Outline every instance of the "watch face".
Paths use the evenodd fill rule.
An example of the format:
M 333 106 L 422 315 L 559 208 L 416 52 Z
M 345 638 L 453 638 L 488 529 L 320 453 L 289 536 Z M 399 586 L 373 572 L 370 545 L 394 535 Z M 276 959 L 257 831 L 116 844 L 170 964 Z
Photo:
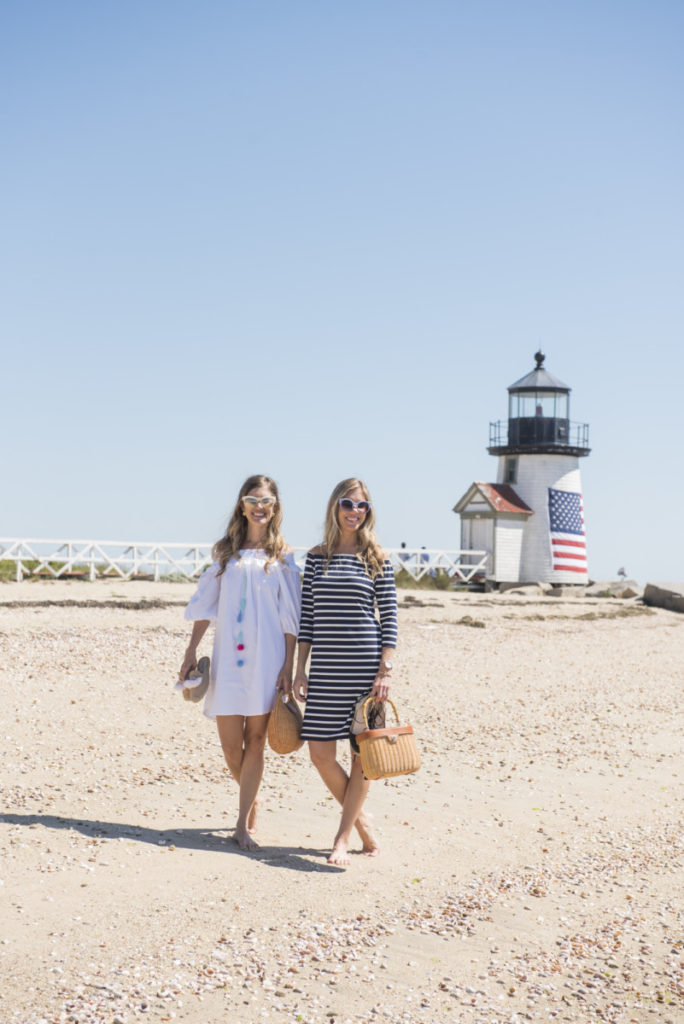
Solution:
M 386 660 L 384 663 L 385 668 L 390 669 L 393 667 L 393 662 L 391 661 Z

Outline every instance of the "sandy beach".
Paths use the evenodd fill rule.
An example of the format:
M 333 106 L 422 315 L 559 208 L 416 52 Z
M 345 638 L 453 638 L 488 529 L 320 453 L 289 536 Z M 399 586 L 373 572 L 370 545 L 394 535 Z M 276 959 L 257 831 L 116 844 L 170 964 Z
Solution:
M 134 1021 L 306 1024 L 588 1022 L 683 1024 L 684 1018 L 684 902 L 683 752 L 684 616 L 630 600 L 400 591 L 400 642 L 392 696 L 416 730 L 424 765 L 417 775 L 373 784 L 368 806 L 375 817 L 382 850 L 376 860 L 356 855 L 346 870 L 326 863 L 339 814 L 303 749 L 285 758 L 267 751 L 258 853 L 242 853 L 232 841 L 238 794 L 224 766 L 213 724 L 172 690 L 188 631 L 181 612 L 194 587 L 188 584 L 57 581 L 0 586 L 2 801 L 0 811 L 0 1020 L 5 1024 L 129 1024 Z

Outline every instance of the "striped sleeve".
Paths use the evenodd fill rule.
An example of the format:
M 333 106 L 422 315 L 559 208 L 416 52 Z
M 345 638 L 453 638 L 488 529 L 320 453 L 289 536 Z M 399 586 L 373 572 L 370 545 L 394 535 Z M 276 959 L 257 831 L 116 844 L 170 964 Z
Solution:
M 313 597 L 312 584 L 314 568 L 314 559 L 310 552 L 306 560 L 302 584 L 301 603 L 301 613 L 300 617 L 298 641 L 313 644 Z
M 374 583 L 376 600 L 381 624 L 381 642 L 383 647 L 395 648 L 397 643 L 397 602 L 394 572 L 390 562 L 387 558 L 384 563 L 382 575 L 378 574 L 375 578 Z

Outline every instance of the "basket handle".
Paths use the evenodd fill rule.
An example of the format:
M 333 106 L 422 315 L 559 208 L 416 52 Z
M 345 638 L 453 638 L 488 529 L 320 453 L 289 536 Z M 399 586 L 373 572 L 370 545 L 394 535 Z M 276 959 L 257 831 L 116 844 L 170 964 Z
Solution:
M 370 729 L 369 728 L 367 713 L 367 709 L 370 704 L 376 700 L 372 695 L 365 700 L 363 707 L 363 713 L 366 730 Z M 385 702 L 392 707 L 397 725 L 399 725 L 399 718 L 396 706 L 392 700 L 388 697 Z

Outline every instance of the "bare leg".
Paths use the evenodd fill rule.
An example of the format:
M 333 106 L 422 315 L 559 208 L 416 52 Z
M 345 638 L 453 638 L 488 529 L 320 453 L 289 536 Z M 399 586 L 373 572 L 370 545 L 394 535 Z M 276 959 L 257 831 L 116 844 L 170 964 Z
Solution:
M 258 845 L 249 834 L 255 828 L 258 803 L 257 795 L 263 772 L 263 754 L 265 744 L 268 714 L 256 716 L 217 716 L 217 728 L 227 766 L 240 787 L 239 810 L 238 820 L 236 824 L 235 839 L 242 849 L 256 849 Z
M 239 785 L 242 762 L 244 751 L 244 726 L 245 720 L 243 716 L 231 715 L 227 716 L 217 716 L 216 720 L 218 733 L 227 766 L 232 776 Z
M 309 741 L 309 747 L 311 759 L 328 789 L 338 802 L 344 807 L 347 790 L 350 778 L 336 759 L 336 741 Z M 363 844 L 363 853 L 370 856 L 375 856 L 379 848 L 372 830 L 373 820 L 371 815 L 362 813 L 361 809 L 363 804 L 363 799 L 353 823 L 358 832 Z M 358 762 L 358 769 L 360 780 L 364 782 L 358 757 L 353 757 L 353 763 Z M 367 794 L 369 788 L 365 789 L 364 799 Z
M 255 827 L 257 808 L 257 796 L 263 774 L 264 760 L 264 751 L 269 714 L 256 716 L 250 716 L 245 719 L 244 746 L 240 783 L 239 815 L 236 827 L 236 838 L 241 848 L 252 849 L 259 845 L 249 835 L 250 827 Z
M 349 863 L 348 848 L 353 827 L 359 816 L 370 787 L 370 782 L 364 778 L 359 757 L 353 757 L 349 781 L 345 794 L 340 824 L 335 839 L 332 852 L 328 859 L 328 863 L 345 865 Z M 378 853 L 376 847 L 374 853 Z
M 255 798 L 247 818 L 247 830 L 252 835 L 258 831 L 258 815 L 261 804 L 261 798 L 258 794 Z

